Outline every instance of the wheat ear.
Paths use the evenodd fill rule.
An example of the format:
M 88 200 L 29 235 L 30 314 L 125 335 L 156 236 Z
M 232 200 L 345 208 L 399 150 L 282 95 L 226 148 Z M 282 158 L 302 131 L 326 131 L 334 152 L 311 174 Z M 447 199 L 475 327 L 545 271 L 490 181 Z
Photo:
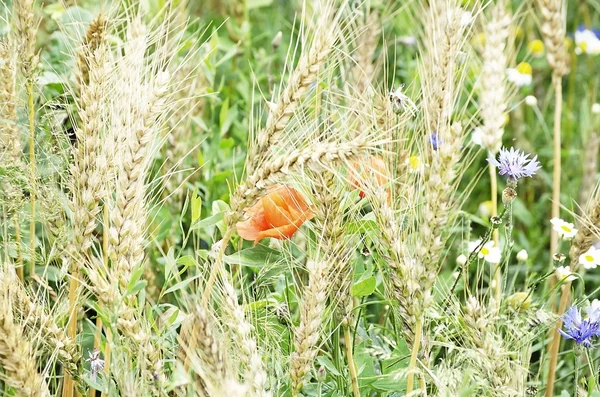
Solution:
M 200 306 L 196 306 L 190 314 L 187 321 L 191 326 L 181 328 L 187 330 L 180 335 L 180 344 L 185 357 L 183 357 L 185 362 L 190 362 L 194 371 L 200 378 L 197 382 L 212 393 L 224 392 L 223 387 L 223 381 L 227 376 L 227 368 L 221 344 L 210 323 L 205 309 Z
M 307 264 L 307 268 L 309 281 L 304 290 L 303 300 L 300 309 L 300 323 L 294 331 L 294 341 L 295 351 L 292 356 L 290 372 L 290 376 L 292 384 L 292 395 L 297 396 L 302 388 L 304 379 L 308 371 L 318 352 L 318 342 L 320 338 L 320 329 L 324 313 L 326 307 L 328 280 L 327 274 L 330 267 L 328 263 L 322 260 L 310 260 Z
M 318 75 L 326 61 L 336 41 L 336 23 L 332 20 L 330 12 L 324 11 L 319 18 L 311 47 L 307 51 L 303 51 L 296 67 L 292 73 L 286 86 L 277 101 L 269 105 L 269 111 L 265 128 L 258 132 L 256 144 L 250 145 L 246 167 L 249 174 L 253 172 L 258 159 L 263 158 L 271 146 L 279 141 L 282 133 L 302 99 L 316 80 Z
M 37 371 L 37 364 L 35 360 L 35 352 L 30 344 L 24 336 L 24 331 L 22 327 L 15 322 L 12 311 L 12 300 L 10 296 L 10 286 L 4 285 L 0 294 L 0 334 L 0 362 L 4 372 L 3 379 L 7 385 L 17 391 L 17 395 L 24 396 L 35 397 L 50 396 L 47 385 L 42 377 Z
M 266 396 L 265 385 L 267 379 L 267 375 L 264 369 L 263 361 L 257 346 L 256 341 L 252 335 L 253 326 L 247 320 L 243 309 L 238 302 L 237 294 L 233 286 L 225 276 L 222 281 L 224 300 L 224 309 L 230 321 L 230 329 L 234 340 L 239 350 L 240 361 L 245 365 L 244 379 L 250 395 L 257 396 Z
M 29 269 L 29 274 L 34 276 L 35 270 L 35 251 L 36 245 L 35 234 L 36 230 L 35 223 L 36 195 L 36 190 L 35 186 L 36 174 L 35 143 L 35 123 L 34 90 L 35 71 L 38 63 L 38 57 L 35 51 L 35 47 L 37 28 L 37 23 L 34 19 L 34 4 L 33 0 L 17 0 L 13 3 L 16 20 L 16 28 L 17 32 L 16 39 L 19 49 L 19 56 L 21 71 L 26 80 L 26 87 L 28 103 L 29 139 L 30 183 L 30 255 L 31 257 Z
M 15 47 L 11 38 L 4 38 L 0 40 L 0 63 L 2 63 L 0 70 L 0 109 L 2 109 L 4 121 L 1 122 L 0 135 L 0 157 L 2 163 L 11 164 L 17 167 L 22 167 L 23 161 L 21 157 L 23 149 L 21 143 L 21 138 L 17 123 L 16 101 L 17 101 L 15 88 L 16 82 L 16 66 Z M 21 242 L 21 233 L 19 217 L 15 210 L 13 221 L 15 238 L 17 246 L 17 271 L 21 281 L 24 277 L 23 262 Z M 23 193 L 17 187 L 13 186 L 9 183 L 5 188 L 6 196 L 21 198 Z M 9 208 L 9 212 L 12 212 L 13 208 Z M 19 202 L 16 198 L 13 202 Z
M 82 262 L 87 260 L 88 252 L 94 241 L 93 233 L 97 226 L 101 200 L 105 198 L 107 160 L 101 130 L 106 119 L 103 114 L 103 106 L 107 88 L 107 82 L 110 71 L 107 65 L 107 47 L 98 44 L 98 48 L 94 49 L 86 45 L 82 50 L 85 63 L 79 65 L 81 75 L 84 71 L 89 78 L 86 84 L 80 78 L 79 99 L 81 125 L 76 130 L 77 146 L 71 171 L 73 178 L 73 199 L 72 203 L 74 224 L 73 242 L 70 261 L 69 300 L 69 311 L 68 336 L 72 339 L 76 339 L 79 296 L 79 283 L 81 276 Z M 63 390 L 63 396 L 69 396 L 73 389 L 72 380 L 67 376 Z

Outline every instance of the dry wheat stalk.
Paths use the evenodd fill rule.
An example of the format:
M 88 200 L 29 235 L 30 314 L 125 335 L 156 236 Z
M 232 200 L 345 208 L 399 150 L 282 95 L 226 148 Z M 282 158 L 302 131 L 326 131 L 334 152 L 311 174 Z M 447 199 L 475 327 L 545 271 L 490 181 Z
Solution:
M 50 396 L 47 385 L 42 377 L 37 371 L 37 364 L 35 360 L 35 352 L 32 346 L 24 336 L 24 331 L 21 325 L 15 322 L 11 308 L 12 304 L 10 289 L 9 285 L 4 285 L 0 293 L 0 336 L 0 364 L 4 372 L 2 379 L 6 385 L 16 390 L 18 396 L 28 396 L 33 397 Z
M 586 207 L 585 212 L 580 221 L 577 233 L 571 243 L 571 247 L 569 252 L 570 264 L 571 271 L 577 271 L 579 264 L 579 256 L 583 253 L 587 251 L 598 238 L 600 234 L 600 190 L 596 187 L 595 195 L 588 200 L 588 204 Z
M 504 132 L 505 114 L 507 107 L 507 81 L 505 72 L 508 66 L 507 47 L 511 23 L 511 19 L 504 2 L 500 0 L 491 11 L 491 17 L 486 23 L 484 29 L 486 41 L 482 53 L 483 63 L 480 83 L 479 104 L 480 113 L 483 123 L 482 128 L 484 133 L 482 137 L 482 144 L 493 153 L 498 153 L 502 144 L 502 137 Z
M 72 339 L 68 337 L 64 329 L 59 327 L 51 316 L 46 311 L 43 305 L 33 300 L 18 280 L 16 276 L 10 270 L 6 270 L 3 275 L 4 279 L 0 284 L 3 284 L 5 289 L 10 284 L 11 299 L 14 303 L 14 309 L 18 309 L 26 326 L 32 330 L 26 334 L 31 335 L 40 334 L 43 338 L 43 342 L 48 345 L 52 352 L 57 354 L 58 359 L 65 369 L 74 377 L 79 377 L 79 362 L 80 356 L 79 349 L 76 342 Z
M 16 98 L 15 88 L 16 68 L 15 49 L 10 39 L 3 37 L 0 41 L 0 108 L 2 111 L 2 127 L 0 130 L 0 153 L 6 161 L 16 165 L 21 163 L 22 147 L 20 140 L 20 134 L 17 127 Z
M 541 12 L 542 20 L 541 32 L 544 39 L 546 50 L 546 56 L 549 64 L 553 70 L 553 78 L 561 78 L 569 71 L 569 63 L 568 54 L 565 43 L 566 33 L 566 2 L 562 0 L 536 0 L 536 3 Z
M 108 21 L 102 13 L 99 13 L 90 23 L 86 32 L 86 34 L 82 44 L 82 48 L 77 52 L 77 65 L 78 85 L 85 85 L 89 84 L 89 75 L 90 67 L 94 67 L 90 63 L 90 61 L 97 62 L 90 59 L 104 42 L 104 36 L 108 25 Z
M 269 105 L 269 112 L 265 128 L 258 132 L 256 142 L 249 147 L 246 166 L 249 174 L 253 173 L 259 160 L 265 156 L 272 145 L 278 142 L 284 129 L 293 116 L 296 109 L 311 86 L 317 79 L 318 75 L 326 61 L 336 41 L 337 18 L 332 18 L 331 11 L 329 7 L 319 17 L 313 36 L 313 41 L 310 48 L 302 51 L 297 65 L 291 75 L 286 87 L 277 100 Z
M 107 50 L 103 45 L 93 52 L 84 50 L 86 61 L 86 73 L 90 75 L 88 83 L 80 85 L 80 113 L 81 125 L 76 128 L 77 144 L 73 165 L 71 169 L 73 180 L 74 248 L 74 252 L 85 255 L 93 243 L 93 233 L 98 223 L 97 217 L 101 209 L 100 204 L 106 193 L 106 170 L 108 166 L 107 151 L 104 147 L 105 138 L 102 133 L 106 119 L 104 112 L 104 99 L 108 88 L 107 83 L 111 71 L 107 63 Z M 78 261 L 73 261 L 75 267 Z
M 381 24 L 378 11 L 374 10 L 368 14 L 365 22 L 363 31 L 359 34 L 356 40 L 356 49 L 352 56 L 355 62 L 350 72 L 350 86 L 354 88 L 357 93 L 365 93 L 370 86 L 378 71 L 377 65 L 374 61 L 374 57 L 381 32 Z
M 110 240 L 109 254 L 123 287 L 127 287 L 132 270 L 143 262 L 145 243 L 145 180 L 150 162 L 150 156 L 152 147 L 157 131 L 155 123 L 165 109 L 165 103 L 164 99 L 169 81 L 168 72 L 159 72 L 155 84 L 147 86 L 145 90 L 148 94 L 138 109 L 132 109 L 132 114 L 140 116 L 133 125 L 134 131 L 126 139 L 121 147 L 121 152 L 118 157 L 122 164 L 117 174 L 117 184 L 114 207 L 110 212 L 111 227 L 109 232 Z
M 265 385 L 267 378 L 262 359 L 256 341 L 252 335 L 253 326 L 247 320 L 243 309 L 239 303 L 237 294 L 233 286 L 225 276 L 221 279 L 224 302 L 223 307 L 229 321 L 229 329 L 236 344 L 242 366 L 245 366 L 244 378 L 246 386 L 250 395 L 257 396 L 266 396 Z
M 219 339 L 219 335 L 214 331 L 214 326 L 210 321 L 205 309 L 200 306 L 196 306 L 190 314 L 187 320 L 189 326 L 183 327 L 180 336 L 180 342 L 181 350 L 184 356 L 183 361 L 191 364 L 191 368 L 195 374 L 200 378 L 194 382 L 200 385 L 207 391 L 209 395 L 220 395 L 226 392 L 226 384 L 232 381 L 231 375 L 228 373 L 228 369 L 224 354 L 224 350 Z
M 17 0 L 13 2 L 15 18 L 16 36 L 16 40 L 18 48 L 18 55 L 23 76 L 28 79 L 31 79 L 38 62 L 38 57 L 35 51 L 37 28 L 38 23 L 34 19 L 34 0 Z
M 320 330 L 326 306 L 326 302 L 328 294 L 327 289 L 329 281 L 328 276 L 331 264 L 318 258 L 317 260 L 309 260 L 306 265 L 309 279 L 308 284 L 304 289 L 303 300 L 300 309 L 300 324 L 294 329 L 294 341 L 295 351 L 292 356 L 291 362 L 290 373 L 292 384 L 292 394 L 297 396 L 302 387 L 304 379 L 317 355 L 320 336 Z

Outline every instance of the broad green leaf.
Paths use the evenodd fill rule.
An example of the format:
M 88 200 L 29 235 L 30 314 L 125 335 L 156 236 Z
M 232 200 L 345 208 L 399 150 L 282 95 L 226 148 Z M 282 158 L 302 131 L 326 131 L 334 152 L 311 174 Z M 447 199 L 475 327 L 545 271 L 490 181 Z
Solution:
M 281 258 L 280 252 L 262 245 L 257 245 L 257 246 L 239 251 L 235 253 L 224 257 L 224 263 L 230 264 L 254 267 L 260 267 L 270 262 L 275 262 Z
M 132 285 L 130 284 L 127 289 L 126 294 L 128 296 L 137 294 L 137 293 L 145 288 L 147 284 L 147 280 L 141 280 Z
M 128 294 L 134 294 L 133 290 L 136 285 L 140 279 L 144 271 L 144 266 L 137 266 L 133 271 L 131 275 L 131 278 L 128 284 L 127 289 Z M 135 292 L 136 292 L 140 290 L 138 288 Z
M 341 376 L 341 374 L 335 366 L 335 365 L 328 357 L 324 356 L 319 356 L 317 359 L 318 363 L 324 367 L 326 367 L 325 368 L 329 374 L 336 376 Z
M 224 218 L 224 213 L 220 212 L 204 219 L 203 219 L 192 225 L 191 230 L 196 230 L 203 229 L 207 227 L 215 225 Z
M 369 277 L 355 282 L 352 288 L 352 296 L 357 297 L 362 297 L 367 296 L 373 293 L 376 287 L 377 280 L 373 275 Z
M 194 223 L 201 217 L 202 203 L 202 198 L 198 196 L 198 190 L 197 188 L 193 190 L 191 201 L 192 223 Z

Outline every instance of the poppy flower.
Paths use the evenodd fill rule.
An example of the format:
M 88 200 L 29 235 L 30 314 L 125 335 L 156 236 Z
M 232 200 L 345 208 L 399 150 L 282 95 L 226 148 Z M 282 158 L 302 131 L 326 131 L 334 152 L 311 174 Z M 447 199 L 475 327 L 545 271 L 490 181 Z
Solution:
M 245 221 L 236 224 L 238 234 L 245 240 L 253 240 L 255 246 L 261 239 L 269 237 L 282 240 L 291 238 L 304 222 L 311 219 L 314 215 L 307 202 L 297 190 L 286 186 L 277 186 L 271 190 L 254 205 L 246 210 L 246 215 L 250 217 Z
M 381 157 L 377 156 L 373 156 L 368 158 L 355 161 L 349 170 L 348 177 L 351 186 L 355 189 L 360 189 L 368 186 L 368 183 L 373 183 L 377 186 L 385 186 L 388 182 L 388 174 L 385 163 Z M 358 193 L 362 199 L 365 196 L 364 192 L 362 190 Z M 367 178 L 373 182 L 366 182 Z

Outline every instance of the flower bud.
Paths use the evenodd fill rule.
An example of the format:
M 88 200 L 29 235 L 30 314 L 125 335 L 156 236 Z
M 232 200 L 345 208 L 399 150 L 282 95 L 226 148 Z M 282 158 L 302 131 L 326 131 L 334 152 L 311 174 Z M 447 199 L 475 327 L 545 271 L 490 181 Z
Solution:
M 456 263 L 460 266 L 464 266 L 467 262 L 467 258 L 463 253 L 456 258 Z
M 317 371 L 317 375 L 316 377 L 318 382 L 321 383 L 325 381 L 327 373 L 326 374 L 326 370 L 324 366 L 320 366 L 318 370 Z
M 526 95 L 525 101 L 526 105 L 530 106 L 531 107 L 536 107 L 538 102 L 536 97 L 532 95 L 528 95 L 527 97 Z
M 592 113 L 595 114 L 600 114 L 600 103 L 594 103 L 591 108 Z
M 528 257 L 528 254 L 526 250 L 524 248 L 517 253 L 516 257 L 518 261 L 523 262 L 527 261 Z

